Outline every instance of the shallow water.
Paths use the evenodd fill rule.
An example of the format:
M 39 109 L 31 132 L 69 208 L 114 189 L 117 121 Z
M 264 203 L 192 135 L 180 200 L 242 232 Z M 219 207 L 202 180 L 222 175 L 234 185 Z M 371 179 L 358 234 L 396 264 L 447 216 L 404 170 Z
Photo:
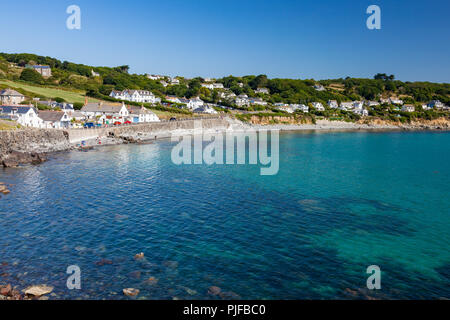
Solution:
M 380 133 L 342 132 L 338 133 L 288 133 L 280 135 L 280 171 L 276 176 L 261 176 L 256 165 L 174 165 L 169 157 L 174 144 L 165 140 L 148 145 L 126 145 L 106 147 L 90 152 L 70 152 L 58 154 L 42 165 L 0 170 L 0 180 L 11 185 L 11 193 L 0 198 L 0 266 L 0 283 L 12 283 L 22 288 L 32 284 L 46 283 L 55 287 L 53 298 L 68 299 L 125 299 L 121 289 L 131 287 L 140 289 L 139 299 L 217 299 L 207 293 L 210 286 L 219 286 L 225 294 L 221 298 L 264 299 L 350 299 L 370 296 L 380 298 L 450 298 L 450 207 L 450 134 L 425 132 L 386 132 Z M 376 292 L 356 291 L 366 286 L 366 268 L 371 265 L 379 265 L 382 272 L 382 289 Z M 68 290 L 66 286 L 68 265 L 78 265 L 81 269 L 82 290 Z M 139 252 L 145 252 L 145 259 L 137 261 L 132 257 Z

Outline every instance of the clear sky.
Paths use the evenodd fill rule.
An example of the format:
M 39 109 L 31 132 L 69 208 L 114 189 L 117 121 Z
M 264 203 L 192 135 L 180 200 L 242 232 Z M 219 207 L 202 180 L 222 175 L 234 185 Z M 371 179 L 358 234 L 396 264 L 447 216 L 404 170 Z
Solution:
M 392 74 L 403 81 L 423 81 L 450 82 L 450 0 L 353 0 L 229 0 L 225 1 L 205 0 L 173 0 L 169 1 L 141 0 L 118 1 L 114 0 L 50 0 L 46 1 L 24 0 L 2 1 L 0 8 L 0 51 L 12 53 L 24 52 L 50 56 L 63 60 L 98 66 L 130 65 L 131 72 L 186 76 L 218 77 L 230 75 L 266 74 L 270 77 L 326 79 L 344 77 L 371 77 L 378 72 Z M 368 30 L 366 26 L 366 9 L 371 3 L 381 7 L 381 30 Z M 81 8 L 81 30 L 67 30 L 66 25 L 66 8 L 73 3 Z

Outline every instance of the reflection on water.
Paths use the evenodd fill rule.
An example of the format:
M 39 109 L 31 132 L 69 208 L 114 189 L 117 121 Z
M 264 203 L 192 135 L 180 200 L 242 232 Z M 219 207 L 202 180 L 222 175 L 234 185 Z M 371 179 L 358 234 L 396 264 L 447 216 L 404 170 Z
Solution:
M 0 181 L 11 184 L 11 194 L 0 198 L 0 283 L 12 283 L 22 288 L 32 284 L 45 283 L 56 287 L 52 299 L 129 299 L 122 294 L 122 288 L 139 288 L 138 299 L 284 299 L 427 298 L 450 297 L 448 276 L 450 233 L 450 214 L 448 204 L 450 169 L 447 163 L 450 155 L 450 135 L 446 133 L 310 133 L 306 134 L 282 134 L 280 138 L 280 170 L 277 176 L 260 176 L 257 166 L 174 166 L 170 160 L 171 142 L 162 141 L 147 145 L 128 145 L 105 147 L 89 152 L 71 152 L 58 154 L 50 161 L 39 166 L 1 170 Z M 378 264 L 382 271 L 382 291 L 369 293 L 365 288 L 367 265 Z M 68 265 L 79 265 L 82 271 L 82 290 L 69 291 L 65 286 Z M 133 258 L 140 251 L 146 255 L 141 259 Z M 212 286 L 220 287 L 220 294 L 208 288 Z

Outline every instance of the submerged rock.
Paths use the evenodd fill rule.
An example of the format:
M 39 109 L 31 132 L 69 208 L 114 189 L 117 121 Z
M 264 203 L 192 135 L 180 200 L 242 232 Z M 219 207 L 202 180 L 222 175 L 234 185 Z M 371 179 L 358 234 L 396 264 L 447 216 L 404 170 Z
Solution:
M 110 260 L 106 259 L 102 259 L 99 261 L 95 262 L 95 265 L 99 266 L 110 265 L 114 263 Z
M 157 284 L 159 280 L 158 279 L 154 277 L 152 277 L 148 278 L 145 282 L 146 284 L 151 285 L 155 285 Z
M 211 286 L 208 290 L 208 294 L 215 296 L 217 296 L 221 294 L 221 288 L 220 288 L 216 286 Z
M 12 292 L 12 286 L 9 284 L 5 286 L 0 286 L 0 295 L 7 296 L 9 296 Z
M 135 255 L 134 258 L 137 260 L 142 260 L 145 256 L 143 252 L 140 253 Z
M 24 290 L 23 291 L 26 295 L 30 295 L 36 297 L 40 297 L 46 294 L 48 294 L 52 292 L 53 291 L 53 287 L 52 286 L 42 285 L 35 285 L 37 286 L 32 286 L 27 288 Z
M 138 295 L 140 292 L 140 290 L 139 289 L 129 288 L 125 288 L 127 289 L 123 289 L 123 294 L 130 297 L 134 297 Z

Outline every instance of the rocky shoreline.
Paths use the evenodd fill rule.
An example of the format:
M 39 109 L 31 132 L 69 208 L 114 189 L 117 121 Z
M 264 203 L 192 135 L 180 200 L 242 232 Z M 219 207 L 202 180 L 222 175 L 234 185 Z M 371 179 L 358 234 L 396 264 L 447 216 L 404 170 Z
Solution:
M 141 132 L 135 129 L 128 131 L 124 130 L 115 132 L 109 132 L 105 137 L 86 139 L 83 144 L 70 142 L 69 135 L 65 130 L 40 130 L 36 129 L 24 130 L 16 136 L 12 133 L 0 133 L 0 166 L 10 168 L 28 164 L 35 165 L 46 161 L 49 154 L 60 151 L 67 151 L 74 150 L 87 151 L 100 146 L 124 144 L 148 144 L 155 140 L 169 138 L 173 135 L 179 136 L 197 134 L 196 129 L 190 128 L 165 129 L 154 132 L 146 130 Z M 432 121 L 403 124 L 379 121 L 373 121 L 368 123 L 362 122 L 357 123 L 340 121 L 319 120 L 314 124 L 255 124 L 246 123 L 230 118 L 223 118 L 225 124 L 216 127 L 202 128 L 204 133 L 210 133 L 230 131 L 234 132 L 245 131 L 250 129 L 261 130 L 302 131 L 318 131 L 327 132 L 350 131 L 450 131 L 449 121 Z

